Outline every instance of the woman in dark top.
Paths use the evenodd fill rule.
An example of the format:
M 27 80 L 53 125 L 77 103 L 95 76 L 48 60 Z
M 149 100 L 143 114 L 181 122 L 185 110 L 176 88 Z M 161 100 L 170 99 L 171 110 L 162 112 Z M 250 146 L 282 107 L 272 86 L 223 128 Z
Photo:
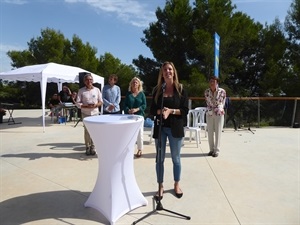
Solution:
M 61 91 L 59 92 L 58 97 L 59 101 L 63 103 L 65 102 L 69 102 L 70 97 L 71 99 L 72 94 L 71 90 L 66 86 L 64 85 Z
M 159 189 L 160 193 L 158 192 L 155 197 L 158 198 L 162 198 L 163 194 L 164 161 L 166 149 L 166 142 L 168 137 L 173 165 L 174 189 L 175 196 L 178 198 L 182 197 L 183 193 L 179 185 L 181 170 L 180 154 L 182 143 L 184 136 L 184 127 L 186 124 L 188 110 L 188 98 L 187 93 L 179 82 L 176 69 L 172 62 L 164 62 L 159 73 L 157 86 L 154 89 L 152 103 L 150 109 L 150 113 L 155 117 L 153 137 L 155 139 L 156 151 L 156 167 L 157 181 L 159 185 Z M 159 132 L 160 122 L 161 124 L 161 146 L 159 146 Z M 159 163 L 158 158 L 159 148 L 161 148 L 161 160 Z M 162 104 L 162 98 L 163 100 L 163 107 Z

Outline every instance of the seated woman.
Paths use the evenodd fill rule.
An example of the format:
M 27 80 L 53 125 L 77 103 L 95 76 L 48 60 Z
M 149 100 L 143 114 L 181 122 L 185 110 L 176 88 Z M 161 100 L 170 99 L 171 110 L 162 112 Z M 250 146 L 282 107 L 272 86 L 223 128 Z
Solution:
M 58 100 L 63 103 L 68 102 L 69 102 L 70 98 L 71 100 L 72 93 L 70 89 L 65 85 L 61 88 L 63 89 L 58 93 Z
M 54 116 L 58 117 L 62 108 L 60 104 L 60 102 L 58 98 L 58 95 L 57 94 L 53 94 L 53 95 L 48 103 L 48 105 L 51 111 L 51 116 Z

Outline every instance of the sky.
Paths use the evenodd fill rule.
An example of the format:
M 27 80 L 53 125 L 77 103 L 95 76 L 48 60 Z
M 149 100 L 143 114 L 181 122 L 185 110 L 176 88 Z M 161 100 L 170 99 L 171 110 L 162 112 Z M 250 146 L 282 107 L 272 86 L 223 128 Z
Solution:
M 120 59 L 122 63 L 129 65 L 140 55 L 146 57 L 153 58 L 151 51 L 141 40 L 144 36 L 143 31 L 148 27 L 149 23 L 156 21 L 155 11 L 157 7 L 164 8 L 165 0 L 57 0 L 0 0 L 0 72 L 12 70 L 11 59 L 5 54 L 9 51 L 13 50 L 22 51 L 28 49 L 28 42 L 33 38 L 41 37 L 41 30 L 48 28 L 61 32 L 67 39 L 72 40 L 73 35 L 77 35 L 82 40 L 84 44 L 88 43 L 97 49 L 97 58 L 106 53 L 110 53 L 116 58 Z M 254 21 L 271 24 L 277 18 L 283 22 L 293 0 L 231 0 L 237 7 L 236 11 L 241 11 L 251 17 Z

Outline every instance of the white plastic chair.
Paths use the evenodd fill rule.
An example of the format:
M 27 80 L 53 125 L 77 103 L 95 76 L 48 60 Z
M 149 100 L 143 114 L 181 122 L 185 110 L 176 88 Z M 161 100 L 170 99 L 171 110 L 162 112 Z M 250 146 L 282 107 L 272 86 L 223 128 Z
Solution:
M 153 139 L 152 135 L 153 137 L 154 127 L 154 122 L 151 128 L 151 132 L 150 135 L 149 144 L 151 144 Z
M 190 134 L 189 140 L 191 143 L 192 137 L 192 132 L 196 133 L 195 134 L 195 138 L 197 146 L 198 149 L 200 142 L 201 144 L 200 133 L 201 129 L 198 125 L 198 118 L 199 110 L 192 109 L 190 110 L 189 111 L 187 117 L 187 125 L 184 130 L 185 130 L 185 134 L 187 130 L 188 132 L 189 130 Z
M 153 137 L 154 127 L 155 115 L 154 118 L 153 123 L 151 127 L 151 131 L 150 135 L 149 144 L 151 144 L 153 139 L 152 135 Z
M 195 110 L 199 111 L 198 115 L 198 119 L 197 124 L 201 129 L 203 128 L 205 132 L 205 137 L 207 137 L 207 122 L 206 124 L 205 119 L 206 109 L 207 111 L 206 107 L 196 107 Z
M 154 123 L 153 124 L 151 128 L 151 132 L 150 135 L 149 144 L 152 144 L 152 140 L 155 138 L 152 137 L 154 132 Z M 154 117 L 154 121 L 155 123 L 155 115 Z M 168 139 L 167 142 L 168 144 Z

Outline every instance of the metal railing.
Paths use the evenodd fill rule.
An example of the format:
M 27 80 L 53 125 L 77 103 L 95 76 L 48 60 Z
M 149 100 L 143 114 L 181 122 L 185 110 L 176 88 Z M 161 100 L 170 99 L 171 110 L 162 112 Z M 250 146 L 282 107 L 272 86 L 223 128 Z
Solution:
M 300 104 L 298 104 L 300 97 L 230 97 L 230 104 L 226 114 L 225 121 L 226 121 L 225 126 L 229 127 L 233 126 L 233 121 L 235 121 L 238 126 L 245 126 L 249 125 L 258 127 L 265 126 L 277 126 L 294 127 L 296 123 L 299 124 L 300 122 Z M 206 105 L 204 97 L 189 97 L 189 107 L 190 109 L 198 107 L 205 107 Z M 147 101 L 146 118 L 149 113 L 149 108 L 152 100 L 152 96 L 147 96 Z M 124 100 L 124 96 L 122 96 L 122 100 Z M 123 105 L 121 101 L 121 106 Z
M 241 125 L 252 123 L 252 125 L 256 125 L 257 127 L 264 126 L 289 126 L 294 127 L 295 123 L 300 123 L 300 105 L 296 103 L 300 100 L 300 97 L 229 97 L 230 101 L 230 104 L 227 110 L 226 121 L 226 126 L 231 120 L 235 119 Z M 205 106 L 205 97 L 190 97 L 189 103 L 189 107 L 194 108 L 200 106 Z

